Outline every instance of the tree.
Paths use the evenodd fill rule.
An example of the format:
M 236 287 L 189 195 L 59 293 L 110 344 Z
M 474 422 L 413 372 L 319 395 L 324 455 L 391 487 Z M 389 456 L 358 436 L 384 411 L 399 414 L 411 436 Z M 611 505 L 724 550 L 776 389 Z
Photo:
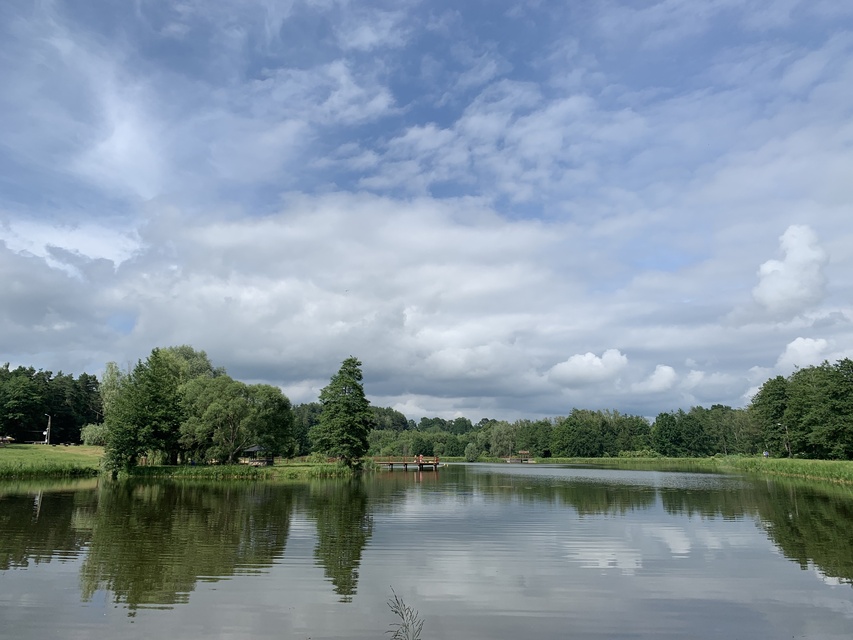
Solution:
M 479 458 L 480 452 L 477 446 L 474 442 L 469 442 L 466 446 L 464 450 L 464 457 L 467 462 L 474 462 Z
M 792 453 L 790 435 L 784 420 L 788 402 L 788 381 L 781 375 L 774 378 L 767 380 L 753 398 L 750 406 L 750 410 L 756 418 L 764 435 L 765 445 L 774 455 L 786 455 L 790 457 Z
M 176 358 L 180 371 L 180 378 L 182 383 L 200 377 L 214 377 L 226 374 L 223 367 L 215 368 L 204 350 L 197 351 L 189 345 L 180 345 L 178 346 L 171 346 L 161 350 Z
M 405 415 L 398 411 L 390 407 L 372 407 L 370 409 L 373 414 L 375 426 L 378 429 L 392 430 L 400 432 L 409 429 L 408 421 Z
M 683 455 L 684 450 L 682 436 L 680 432 L 676 415 L 672 413 L 660 413 L 657 417 L 652 428 L 652 440 L 655 451 L 664 456 L 675 457 Z
M 516 452 L 517 436 L 517 427 L 504 421 L 500 421 L 492 427 L 491 436 L 491 455 L 499 457 L 510 457 Z
M 254 435 L 251 428 L 252 413 L 248 386 L 227 376 L 213 377 L 200 377 L 189 381 L 182 389 L 182 406 L 187 417 L 181 426 L 181 443 L 201 459 L 213 459 L 226 463 L 235 463 L 240 454 L 253 444 Z
M 187 418 L 181 426 L 181 443 L 201 459 L 209 458 L 233 464 L 244 450 L 257 444 L 267 455 L 277 455 L 290 452 L 293 448 L 292 431 L 293 420 L 289 401 L 277 387 L 262 384 L 250 385 L 234 380 L 225 374 L 215 377 L 197 377 L 182 387 L 182 402 Z
M 121 383 L 126 376 L 120 369 L 116 363 L 111 361 L 106 363 L 104 372 L 99 389 L 103 413 L 105 414 L 110 411 L 121 387 Z
M 295 442 L 295 448 L 294 455 L 307 455 L 311 450 L 311 445 L 309 435 L 313 427 L 319 423 L 319 417 L 322 411 L 322 406 L 317 402 L 298 404 L 292 408 L 293 418 L 293 435 Z
M 356 358 L 351 356 L 342 362 L 340 369 L 331 379 L 329 384 L 321 390 L 320 399 L 322 410 L 318 424 L 312 429 L 311 436 L 315 450 L 341 458 L 348 467 L 360 467 L 361 458 L 368 449 L 368 435 L 373 425 L 373 417 L 361 383 L 362 379 L 361 362 Z
M 180 377 L 180 368 L 175 357 L 162 350 L 155 348 L 145 362 L 139 361 L 130 375 L 120 380 L 118 392 L 104 418 L 109 435 L 105 452 L 106 467 L 114 471 L 125 469 L 136 464 L 138 457 L 147 452 L 157 452 L 163 455 L 167 463 L 176 464 L 181 448 L 179 441 L 183 414 L 179 389 Z

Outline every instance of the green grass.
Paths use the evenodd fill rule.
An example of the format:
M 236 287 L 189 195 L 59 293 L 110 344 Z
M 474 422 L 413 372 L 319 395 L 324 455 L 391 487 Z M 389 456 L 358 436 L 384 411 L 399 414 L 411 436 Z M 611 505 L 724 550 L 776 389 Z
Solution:
M 73 447 L 19 444 L 13 444 L 0 448 L 0 479 L 14 479 L 48 477 L 89 477 L 97 475 L 100 471 L 100 460 L 103 454 L 103 448 L 91 446 L 77 446 Z
M 268 468 L 271 478 L 283 480 L 298 480 L 324 478 L 336 478 L 351 477 L 356 472 L 340 463 L 321 462 L 317 463 L 302 461 L 297 462 L 286 460 Z
M 213 465 L 209 466 L 193 465 L 163 466 L 151 465 L 153 466 L 138 466 L 131 469 L 126 475 L 135 478 L 185 478 L 219 480 L 241 479 L 246 480 L 260 480 L 270 477 L 265 469 L 241 465 Z
M 768 475 L 778 475 L 787 477 L 826 481 L 845 484 L 853 484 L 853 461 L 808 460 L 796 459 L 730 456 L 709 459 L 716 462 L 721 469 Z
M 796 478 L 836 483 L 853 484 L 853 461 L 839 461 L 774 458 L 764 458 L 760 456 L 716 456 L 707 458 L 630 458 L 626 457 L 596 458 L 539 458 L 536 462 L 552 464 L 580 464 L 603 467 L 673 471 L 716 472 L 735 472 Z
M 540 458 L 535 462 L 551 464 L 583 464 L 603 467 L 676 471 L 733 472 L 789 477 L 843 484 L 853 484 L 853 461 L 834 461 L 736 456 L 716 456 L 709 458 L 615 458 Z M 103 448 L 92 446 L 56 446 L 13 444 L 0 448 L 0 479 L 57 478 L 91 477 L 99 474 Z M 244 465 L 200 466 L 156 466 L 135 468 L 130 475 L 145 477 L 171 477 L 221 479 L 275 480 L 297 480 L 350 477 L 354 472 L 340 463 L 297 461 L 278 461 L 273 467 L 251 467 Z M 502 459 L 496 458 L 489 461 L 500 463 Z M 366 470 L 371 471 L 371 464 L 366 463 Z
M 269 467 L 254 467 L 246 465 L 208 465 L 150 466 L 139 466 L 130 470 L 127 475 L 131 477 L 160 478 L 184 478 L 222 480 L 230 479 L 253 480 L 298 480 L 348 477 L 353 475 L 353 471 L 342 464 L 336 463 L 320 463 L 283 461 Z

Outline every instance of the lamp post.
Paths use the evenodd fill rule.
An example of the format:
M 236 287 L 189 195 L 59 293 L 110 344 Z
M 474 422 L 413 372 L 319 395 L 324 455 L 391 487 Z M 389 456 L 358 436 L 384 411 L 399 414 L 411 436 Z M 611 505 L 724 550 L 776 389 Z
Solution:
M 46 431 L 44 431 L 45 439 L 44 444 L 50 444 L 51 419 L 51 415 L 49 414 L 43 414 L 48 417 L 48 422 Z

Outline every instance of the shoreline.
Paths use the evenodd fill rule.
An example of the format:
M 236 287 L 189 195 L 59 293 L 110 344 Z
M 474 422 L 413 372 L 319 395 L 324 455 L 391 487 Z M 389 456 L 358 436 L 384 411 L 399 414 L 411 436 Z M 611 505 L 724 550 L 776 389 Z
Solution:
M 853 485 L 853 461 L 793 459 L 738 456 L 716 456 L 705 458 L 623 457 L 599 458 L 536 458 L 525 464 L 575 465 L 642 470 L 729 473 L 743 473 L 762 476 L 795 478 L 821 483 Z M 81 478 L 96 477 L 102 474 L 100 463 L 104 448 L 88 446 L 57 447 L 42 445 L 13 444 L 0 449 L 0 482 L 7 480 Z M 220 480 L 231 479 L 261 481 L 288 480 L 302 480 L 350 477 L 357 473 L 339 463 L 285 460 L 268 467 L 254 467 L 243 465 L 192 466 L 188 465 L 137 467 L 123 475 L 134 478 L 187 478 Z M 503 458 L 481 458 L 478 463 L 507 464 Z M 365 463 L 365 472 L 379 471 L 371 459 Z M 442 460 L 450 464 L 463 462 L 462 458 L 447 457 Z

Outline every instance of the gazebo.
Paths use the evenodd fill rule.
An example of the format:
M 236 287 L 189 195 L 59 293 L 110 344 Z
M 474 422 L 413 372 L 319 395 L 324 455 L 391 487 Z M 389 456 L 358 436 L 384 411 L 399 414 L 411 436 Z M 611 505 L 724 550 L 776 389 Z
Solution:
M 265 451 L 260 445 L 254 445 L 243 450 L 243 456 L 240 460 L 241 463 L 256 466 L 272 466 L 274 463 L 274 456 Z

